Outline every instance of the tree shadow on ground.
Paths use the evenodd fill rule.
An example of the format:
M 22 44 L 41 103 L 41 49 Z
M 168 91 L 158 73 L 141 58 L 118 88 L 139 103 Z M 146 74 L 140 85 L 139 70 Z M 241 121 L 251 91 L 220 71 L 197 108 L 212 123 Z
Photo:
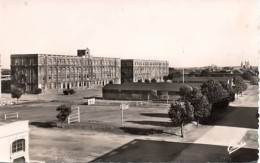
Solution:
M 169 118 L 168 114 L 162 113 L 141 113 L 140 115 L 152 117 L 165 118 Z
M 165 127 L 176 127 L 180 125 L 174 124 L 172 122 L 168 122 L 156 121 L 126 121 L 128 122 L 144 125 L 160 126 Z
M 249 128 L 258 129 L 258 119 L 256 115 L 257 115 L 258 108 L 256 107 L 239 107 L 229 106 L 228 108 L 224 109 L 214 110 L 211 114 L 207 119 L 202 121 L 201 124 L 208 125 L 214 125 L 223 126 L 236 127 Z
M 148 135 L 159 134 L 163 133 L 163 130 L 157 129 L 153 129 L 141 128 L 125 127 L 120 127 L 120 130 L 125 131 L 123 132 L 135 135 Z
M 29 125 L 32 125 L 37 127 L 46 128 L 50 128 L 57 127 L 57 123 L 55 122 L 30 122 Z

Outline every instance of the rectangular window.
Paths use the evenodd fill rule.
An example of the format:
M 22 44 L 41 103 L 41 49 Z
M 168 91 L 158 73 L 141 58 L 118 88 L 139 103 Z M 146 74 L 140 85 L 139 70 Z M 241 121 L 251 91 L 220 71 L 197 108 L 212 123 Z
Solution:
M 20 151 L 25 151 L 25 140 L 24 139 L 20 139 L 12 143 L 12 153 L 14 153 Z

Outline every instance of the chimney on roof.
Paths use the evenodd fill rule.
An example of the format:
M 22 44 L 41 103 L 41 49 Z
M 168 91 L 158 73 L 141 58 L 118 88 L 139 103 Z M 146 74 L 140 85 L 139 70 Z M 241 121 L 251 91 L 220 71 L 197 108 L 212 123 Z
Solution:
M 84 56 L 88 58 L 90 56 L 90 52 L 89 48 L 88 48 L 81 50 L 77 50 L 77 56 L 80 57 Z

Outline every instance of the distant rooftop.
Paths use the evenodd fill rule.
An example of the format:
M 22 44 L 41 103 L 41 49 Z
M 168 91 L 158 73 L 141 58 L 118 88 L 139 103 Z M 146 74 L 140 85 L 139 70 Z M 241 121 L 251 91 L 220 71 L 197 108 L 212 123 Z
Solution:
M 225 82 L 233 78 L 231 77 L 185 77 L 184 80 L 186 82 L 205 82 L 211 79 L 215 80 L 219 82 Z M 181 77 L 177 78 L 173 78 L 173 81 L 178 82 L 182 82 L 183 78 Z

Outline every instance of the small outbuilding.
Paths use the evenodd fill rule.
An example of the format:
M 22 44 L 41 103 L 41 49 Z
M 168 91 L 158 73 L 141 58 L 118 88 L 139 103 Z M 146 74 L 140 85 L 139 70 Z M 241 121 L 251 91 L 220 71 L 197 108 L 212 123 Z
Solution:
M 188 83 L 190 84 L 184 83 L 186 84 L 180 83 L 126 83 L 122 84 L 109 84 L 104 87 L 103 87 L 102 91 L 103 95 L 103 99 L 112 100 L 135 100 L 139 101 L 156 100 L 173 100 L 179 97 L 179 91 L 182 86 L 188 85 L 194 87 L 201 87 L 199 86 L 203 83 Z

